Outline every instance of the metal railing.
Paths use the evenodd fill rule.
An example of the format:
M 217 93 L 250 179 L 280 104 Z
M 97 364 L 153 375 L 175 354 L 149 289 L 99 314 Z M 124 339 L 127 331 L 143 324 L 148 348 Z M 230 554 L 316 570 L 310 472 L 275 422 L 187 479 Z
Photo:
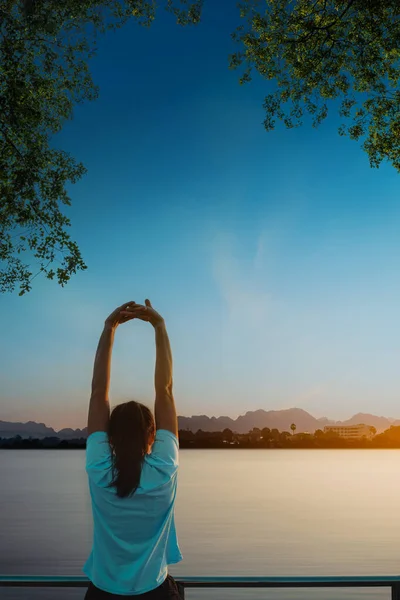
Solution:
M 174 577 L 182 591 L 189 588 L 360 588 L 383 587 L 391 589 L 391 600 L 400 600 L 400 576 L 330 576 L 326 577 L 181 577 Z M 12 576 L 0 575 L 0 587 L 42 587 L 85 588 L 89 583 L 88 577 L 66 576 Z

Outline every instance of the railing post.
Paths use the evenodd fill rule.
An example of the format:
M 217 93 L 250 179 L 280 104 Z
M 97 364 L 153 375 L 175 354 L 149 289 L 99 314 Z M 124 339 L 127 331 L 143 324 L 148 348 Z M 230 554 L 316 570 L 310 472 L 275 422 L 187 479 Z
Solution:
M 185 600 L 185 589 L 184 585 L 183 585 L 179 582 L 177 582 L 178 591 L 180 596 L 180 598 L 181 600 Z M 398 599 L 399 600 L 400 600 L 400 598 Z
M 391 596 L 391 600 L 400 600 L 400 583 L 394 583 L 391 588 L 392 591 Z

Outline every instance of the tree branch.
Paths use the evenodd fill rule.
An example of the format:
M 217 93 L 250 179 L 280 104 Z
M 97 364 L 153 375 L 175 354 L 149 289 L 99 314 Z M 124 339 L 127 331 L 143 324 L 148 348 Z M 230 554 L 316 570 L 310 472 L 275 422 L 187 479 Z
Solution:
M 327 25 L 321 26 L 313 26 L 310 32 L 305 35 L 298 38 L 289 38 L 282 43 L 297 43 L 301 44 L 307 41 L 318 31 L 328 31 L 342 19 L 354 3 L 354 0 L 350 0 L 348 4 L 341 14 L 337 16 L 333 22 Z

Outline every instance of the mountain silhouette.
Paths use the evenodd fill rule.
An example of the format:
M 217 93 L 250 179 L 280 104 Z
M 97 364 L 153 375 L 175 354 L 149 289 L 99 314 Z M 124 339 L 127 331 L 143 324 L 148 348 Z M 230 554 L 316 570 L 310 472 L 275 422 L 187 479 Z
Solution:
M 70 428 L 65 428 L 57 432 L 57 436 L 60 438 L 65 439 L 69 439 L 86 438 L 87 436 L 87 428 L 74 430 Z
M 53 428 L 47 426 L 43 423 L 38 423 L 31 421 L 25 423 L 0 421 L 0 437 L 12 437 L 19 435 L 22 437 L 34 437 L 38 438 L 47 437 L 53 437 L 57 435 Z
M 400 421 L 370 414 L 360 413 L 343 422 L 330 419 L 324 417 L 317 419 L 299 407 L 285 410 L 269 411 L 262 410 L 250 411 L 234 420 L 228 417 L 208 417 L 204 415 L 188 417 L 178 417 L 179 429 L 188 429 L 195 432 L 201 429 L 205 431 L 221 431 L 227 428 L 238 433 L 246 433 L 255 427 L 262 428 L 267 427 L 271 429 L 275 428 L 281 431 L 289 431 L 292 423 L 296 424 L 296 433 L 305 432 L 313 433 L 318 429 L 322 429 L 327 425 L 333 425 L 337 424 L 348 425 L 362 424 L 375 427 L 378 433 L 389 429 L 391 425 L 400 425 Z
M 346 421 L 339 424 L 348 425 L 353 425 L 361 423 L 374 426 L 378 432 L 383 431 L 390 428 L 391 424 L 395 426 L 400 425 L 400 421 L 385 417 L 381 416 L 376 416 L 369 414 L 362 413 L 358 413 Z
M 307 432 L 312 433 L 318 429 L 323 428 L 323 424 L 303 409 L 295 408 L 284 410 L 276 410 L 267 411 L 263 410 L 249 411 L 234 420 L 228 417 L 211 418 L 204 415 L 188 417 L 179 417 L 179 429 L 188 429 L 195 432 L 201 429 L 204 431 L 220 431 L 228 428 L 238 433 L 246 433 L 256 427 L 261 429 L 265 427 L 282 431 L 290 431 L 290 424 L 295 423 L 297 432 Z
M 196 432 L 200 430 L 212 432 L 221 431 L 228 428 L 237 433 L 246 433 L 255 428 L 261 429 L 266 427 L 283 431 L 290 431 L 290 424 L 295 423 L 297 433 L 304 432 L 314 433 L 318 429 L 323 429 L 324 425 L 335 424 L 349 425 L 362 424 L 375 427 L 378 433 L 390 428 L 391 425 L 400 425 L 400 420 L 369 414 L 359 413 L 344 421 L 335 421 L 325 417 L 317 419 L 303 409 L 297 408 L 282 410 L 273 410 L 267 411 L 263 410 L 249 411 L 235 419 L 226 416 L 214 417 L 209 417 L 205 415 L 195 415 L 190 417 L 178 416 L 179 429 Z M 42 423 L 30 421 L 26 423 L 0 421 L 0 438 L 10 438 L 18 435 L 24 438 L 35 438 L 56 437 L 68 440 L 87 437 L 87 428 L 81 429 L 66 428 L 56 431 Z

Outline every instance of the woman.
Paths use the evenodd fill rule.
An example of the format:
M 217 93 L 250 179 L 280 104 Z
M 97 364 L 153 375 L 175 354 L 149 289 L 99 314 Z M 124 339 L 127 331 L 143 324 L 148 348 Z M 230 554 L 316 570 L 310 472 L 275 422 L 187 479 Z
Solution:
M 177 540 L 174 519 L 174 506 L 176 494 L 178 461 L 178 425 L 172 389 L 172 355 L 164 320 L 152 307 L 147 299 L 144 305 L 129 302 L 116 309 L 106 320 L 96 353 L 88 418 L 88 434 L 86 456 L 86 470 L 88 475 L 94 526 L 93 549 L 83 571 L 91 579 L 85 600 L 115 599 L 121 597 L 148 600 L 177 600 L 181 597 L 176 582 L 168 574 L 168 564 L 177 563 L 182 559 Z M 147 407 L 133 401 L 115 406 L 110 417 L 109 392 L 112 349 L 116 327 L 133 319 L 147 321 L 154 327 L 156 348 L 155 385 L 155 423 L 152 413 Z

